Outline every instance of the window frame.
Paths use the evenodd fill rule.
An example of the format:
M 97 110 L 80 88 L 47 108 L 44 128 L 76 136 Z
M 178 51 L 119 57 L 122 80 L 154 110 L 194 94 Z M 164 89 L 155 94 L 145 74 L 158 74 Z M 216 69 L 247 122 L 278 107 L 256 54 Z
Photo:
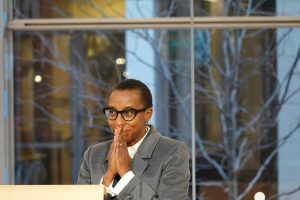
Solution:
M 0 103 L 0 144 L 1 148 L 0 163 L 0 184 L 14 184 L 14 118 L 13 114 L 14 106 L 13 101 L 14 97 L 13 76 L 13 33 L 20 31 L 53 31 L 76 30 L 103 30 L 144 29 L 189 29 L 191 36 L 191 90 L 191 98 L 192 120 L 191 124 L 192 130 L 192 182 L 192 193 L 194 198 L 196 197 L 195 146 L 195 120 L 194 67 L 194 30 L 199 28 L 206 29 L 221 29 L 230 28 L 234 29 L 245 28 L 273 28 L 296 27 L 300 27 L 300 17 L 271 16 L 265 17 L 250 16 L 248 17 L 195 17 L 192 11 L 190 17 L 163 18 L 147 19 L 84 19 L 79 18 L 65 19 L 13 19 L 12 1 L 8 0 L 4 0 L 0 5 L 0 13 L 2 13 L 0 20 L 2 25 L 0 29 L 0 62 L 2 65 L 0 69 L 0 92 L 1 96 Z M 193 0 L 190 0 L 190 8 L 193 12 Z
M 12 184 L 14 179 L 14 160 L 13 162 L 14 154 L 14 134 L 13 104 L 9 103 L 13 101 L 13 83 L 12 79 L 13 75 L 13 40 L 13 31 L 8 30 L 5 25 L 12 20 L 12 1 L 2 1 L 0 4 L 0 55 L 0 61 L 1 65 L 0 70 L 0 92 L 1 96 L 0 101 L 0 160 L 0 184 Z

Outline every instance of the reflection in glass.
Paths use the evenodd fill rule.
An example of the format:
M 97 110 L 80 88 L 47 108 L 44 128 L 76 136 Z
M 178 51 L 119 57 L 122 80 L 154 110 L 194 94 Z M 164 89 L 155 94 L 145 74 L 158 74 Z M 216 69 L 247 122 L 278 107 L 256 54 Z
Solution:
M 275 30 L 266 29 L 254 30 L 239 29 L 233 30 L 223 30 L 195 30 L 195 78 L 196 148 L 196 180 L 198 196 L 204 199 L 253 199 L 253 194 L 263 187 L 263 191 L 269 196 L 277 194 L 277 161 L 277 152 L 282 146 L 281 140 L 277 140 L 277 121 L 286 99 L 281 95 L 291 88 L 289 82 L 297 82 L 297 76 L 294 72 L 296 65 L 292 62 L 288 65 L 276 65 L 277 59 L 283 59 L 281 54 L 275 54 L 295 30 L 289 29 L 278 37 Z M 290 59 L 299 60 L 299 45 L 290 52 Z M 278 75 L 278 71 L 282 71 L 282 75 Z M 291 133 L 284 133 L 291 137 Z M 280 76 L 285 77 L 279 81 Z
M 110 87 L 125 78 L 138 78 L 146 82 L 153 91 L 155 116 L 152 121 L 164 135 L 184 141 L 191 148 L 191 90 L 190 79 L 191 71 L 190 30 L 128 30 L 126 31 L 103 31 L 33 32 L 15 32 L 14 41 L 15 168 L 15 184 L 66 184 L 75 183 L 83 152 L 88 145 L 110 139 L 112 136 L 106 124 L 106 119 L 101 109 L 106 106 L 106 97 Z M 281 129 L 290 125 L 291 121 L 298 122 L 299 100 L 291 99 L 299 93 L 299 79 L 294 80 L 299 70 L 297 63 L 293 68 L 293 62 L 299 58 L 299 46 L 297 29 L 287 29 L 276 35 L 277 30 L 260 29 L 256 30 L 206 30 L 194 29 L 195 71 L 196 166 L 189 165 L 196 168 L 197 199 L 252 199 L 256 190 L 263 190 L 268 197 L 295 189 L 279 190 L 290 184 L 283 181 L 286 172 L 283 167 L 298 161 L 288 154 L 298 150 L 289 143 L 285 143 L 286 134 L 288 139 L 295 135 Z M 50 18 L 131 18 L 178 17 L 190 17 L 189 1 L 170 0 L 166 1 L 148 1 L 122 0 L 104 1 L 97 0 L 79 1 L 28 1 L 14 0 L 14 19 Z M 195 16 L 268 16 L 275 15 L 275 0 L 239 1 L 241 4 L 227 3 L 232 1 L 195 0 L 194 8 Z M 291 113 L 297 117 L 288 116 L 283 118 L 279 115 L 282 105 L 293 108 L 287 114 Z M 282 143 L 286 144 L 288 152 L 280 157 L 278 153 Z M 290 90 L 284 86 L 289 80 L 296 85 Z M 277 9 L 286 8 L 281 1 L 277 1 Z M 293 41 L 286 45 L 285 40 Z
M 14 68 L 15 92 L 15 134 L 16 184 L 68 184 L 76 182 L 78 170 L 82 160 L 82 154 L 89 145 L 106 140 L 111 139 L 112 135 L 107 125 L 107 120 L 101 109 L 107 106 L 106 100 L 109 89 L 125 78 L 134 78 L 143 79 L 147 84 L 150 77 L 156 77 L 150 86 L 154 97 L 154 108 L 157 116 L 151 123 L 155 124 L 162 134 L 191 143 L 190 124 L 191 119 L 190 102 L 190 80 L 189 31 L 185 30 L 176 31 L 172 30 L 157 31 L 149 30 L 129 30 L 125 32 L 112 31 L 60 32 L 17 32 L 14 36 L 15 45 Z M 133 45 L 128 45 L 124 40 L 130 36 Z M 145 53 L 146 49 L 155 55 L 154 59 Z
M 169 0 L 163 1 L 141 0 L 138 1 L 134 0 L 80 0 L 79 1 L 67 0 L 62 1 L 60 0 L 27 1 L 18 0 L 14 0 L 14 19 L 19 19 L 51 18 L 144 18 L 167 17 L 190 17 L 189 0 Z
M 162 134 L 183 141 L 191 148 L 191 101 L 190 34 L 189 30 L 128 30 L 124 32 L 112 31 L 58 32 L 16 32 L 14 38 L 15 122 L 15 175 L 17 184 L 68 184 L 76 182 L 78 168 L 81 162 L 83 151 L 91 144 L 107 140 L 112 137 L 101 109 L 107 106 L 106 97 L 110 88 L 124 78 L 138 78 L 150 84 L 154 98 L 154 108 L 156 115 L 153 122 Z M 253 199 L 253 192 L 263 186 L 266 195 L 276 194 L 278 185 L 277 154 L 272 153 L 278 147 L 277 138 L 277 120 L 280 104 L 277 75 L 282 69 L 289 70 L 287 65 L 277 65 L 279 57 L 284 60 L 277 48 L 296 30 L 288 28 L 279 38 L 274 30 L 204 30 L 196 29 L 194 36 L 195 51 L 196 161 L 196 176 L 197 196 L 216 199 L 229 199 L 229 194 L 245 195 L 245 199 Z M 269 158 L 268 164 L 247 192 L 243 192 Z M 296 58 L 289 56 L 289 60 Z
M 47 183 L 68 183 L 76 181 L 78 168 L 81 162 L 83 150 L 90 144 L 112 138 L 105 125 L 106 120 L 101 111 L 106 104 L 106 96 L 110 86 L 123 79 L 124 65 L 115 63 L 115 58 L 124 57 L 124 51 L 117 43 L 124 44 L 124 33 L 108 33 L 76 32 L 72 34 L 66 33 L 15 33 L 15 108 L 16 170 L 16 183 L 32 184 Z M 31 168 L 39 168 L 36 173 L 28 174 Z M 31 175 L 36 176 L 31 179 Z
M 249 0 L 243 1 L 232 1 L 226 0 L 228 1 L 218 0 L 194 0 L 194 16 L 272 16 L 276 15 L 275 12 L 276 1 L 274 0 L 261 0 L 253 1 Z M 286 6 L 288 5 L 284 5 L 282 6 Z M 283 14 L 278 14 L 281 15 Z

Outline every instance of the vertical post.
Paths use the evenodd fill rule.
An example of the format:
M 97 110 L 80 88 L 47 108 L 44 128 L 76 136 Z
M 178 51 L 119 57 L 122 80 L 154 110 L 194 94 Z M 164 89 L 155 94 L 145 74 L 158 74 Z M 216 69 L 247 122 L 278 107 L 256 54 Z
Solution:
M 192 150 L 192 156 L 191 154 L 192 160 L 192 199 L 194 200 L 198 199 L 196 197 L 196 155 L 195 148 L 196 150 L 195 143 L 195 136 L 196 132 L 195 127 L 195 59 L 194 52 L 195 54 L 194 43 L 194 1 L 190 0 L 190 14 L 191 22 L 190 35 L 191 61 L 191 116 L 192 114 L 191 121 L 191 126 Z
M 14 148 L 13 109 L 14 104 L 13 95 L 13 76 L 12 35 L 12 31 L 7 31 L 6 26 L 7 22 L 12 19 L 11 1 L 5 0 L 0 2 L 0 184 L 12 184 L 14 181 Z
M 83 91 L 85 90 L 85 86 L 81 76 L 79 75 L 84 71 L 83 66 L 80 65 L 81 62 L 74 52 L 70 55 L 70 59 L 73 70 L 71 77 L 72 83 L 71 81 L 72 88 L 70 92 L 71 96 L 71 100 L 72 134 L 72 182 L 76 184 L 78 173 L 82 159 L 82 157 L 84 150 L 84 146 L 85 142 L 84 140 L 85 136 L 84 123 L 84 102 L 83 95 L 84 97 Z M 70 50 L 78 48 L 78 52 L 83 50 L 83 42 L 82 33 L 74 33 L 71 43 Z M 81 51 L 79 54 L 84 55 Z
M 0 15 L 1 13 L 0 20 L 0 63 L 1 61 L 0 70 L 0 118 L 0 154 L 0 184 L 4 184 L 5 164 L 4 165 L 5 161 L 4 162 L 5 156 L 5 150 L 4 143 L 5 145 L 4 132 L 4 123 L 5 125 L 4 118 L 4 83 L 4 71 L 3 67 L 5 63 L 4 62 L 4 32 L 6 20 L 3 18 L 7 17 L 5 16 L 4 7 L 4 1 L 0 3 Z

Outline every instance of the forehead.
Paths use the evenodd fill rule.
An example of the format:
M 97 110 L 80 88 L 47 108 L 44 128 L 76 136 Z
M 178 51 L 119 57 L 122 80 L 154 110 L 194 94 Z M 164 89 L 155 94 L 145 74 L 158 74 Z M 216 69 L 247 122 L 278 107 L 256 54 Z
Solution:
M 110 95 L 108 101 L 108 106 L 114 107 L 117 108 L 124 108 L 138 106 L 143 105 L 143 104 L 141 100 L 141 94 L 139 90 L 113 90 Z

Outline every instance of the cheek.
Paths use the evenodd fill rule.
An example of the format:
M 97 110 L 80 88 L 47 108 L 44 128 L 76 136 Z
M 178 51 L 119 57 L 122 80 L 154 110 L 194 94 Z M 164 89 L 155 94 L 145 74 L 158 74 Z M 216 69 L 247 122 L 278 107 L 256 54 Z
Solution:
M 108 124 L 111 129 L 114 135 L 114 132 L 115 126 L 113 122 L 109 121 L 108 120 Z
M 133 136 L 134 137 L 135 134 L 137 129 L 137 125 L 132 123 L 128 123 L 124 126 L 124 130 L 123 133 L 126 140 L 130 140 Z
M 113 127 L 113 123 L 110 121 L 108 121 L 108 123 L 109 127 Z
M 138 132 L 141 128 L 142 129 L 144 125 L 143 123 L 136 122 L 134 123 L 130 123 L 126 124 L 124 128 L 126 134 L 126 132 L 127 132 L 128 135 L 135 135 L 137 131 Z M 125 130 L 129 130 L 127 131 Z

